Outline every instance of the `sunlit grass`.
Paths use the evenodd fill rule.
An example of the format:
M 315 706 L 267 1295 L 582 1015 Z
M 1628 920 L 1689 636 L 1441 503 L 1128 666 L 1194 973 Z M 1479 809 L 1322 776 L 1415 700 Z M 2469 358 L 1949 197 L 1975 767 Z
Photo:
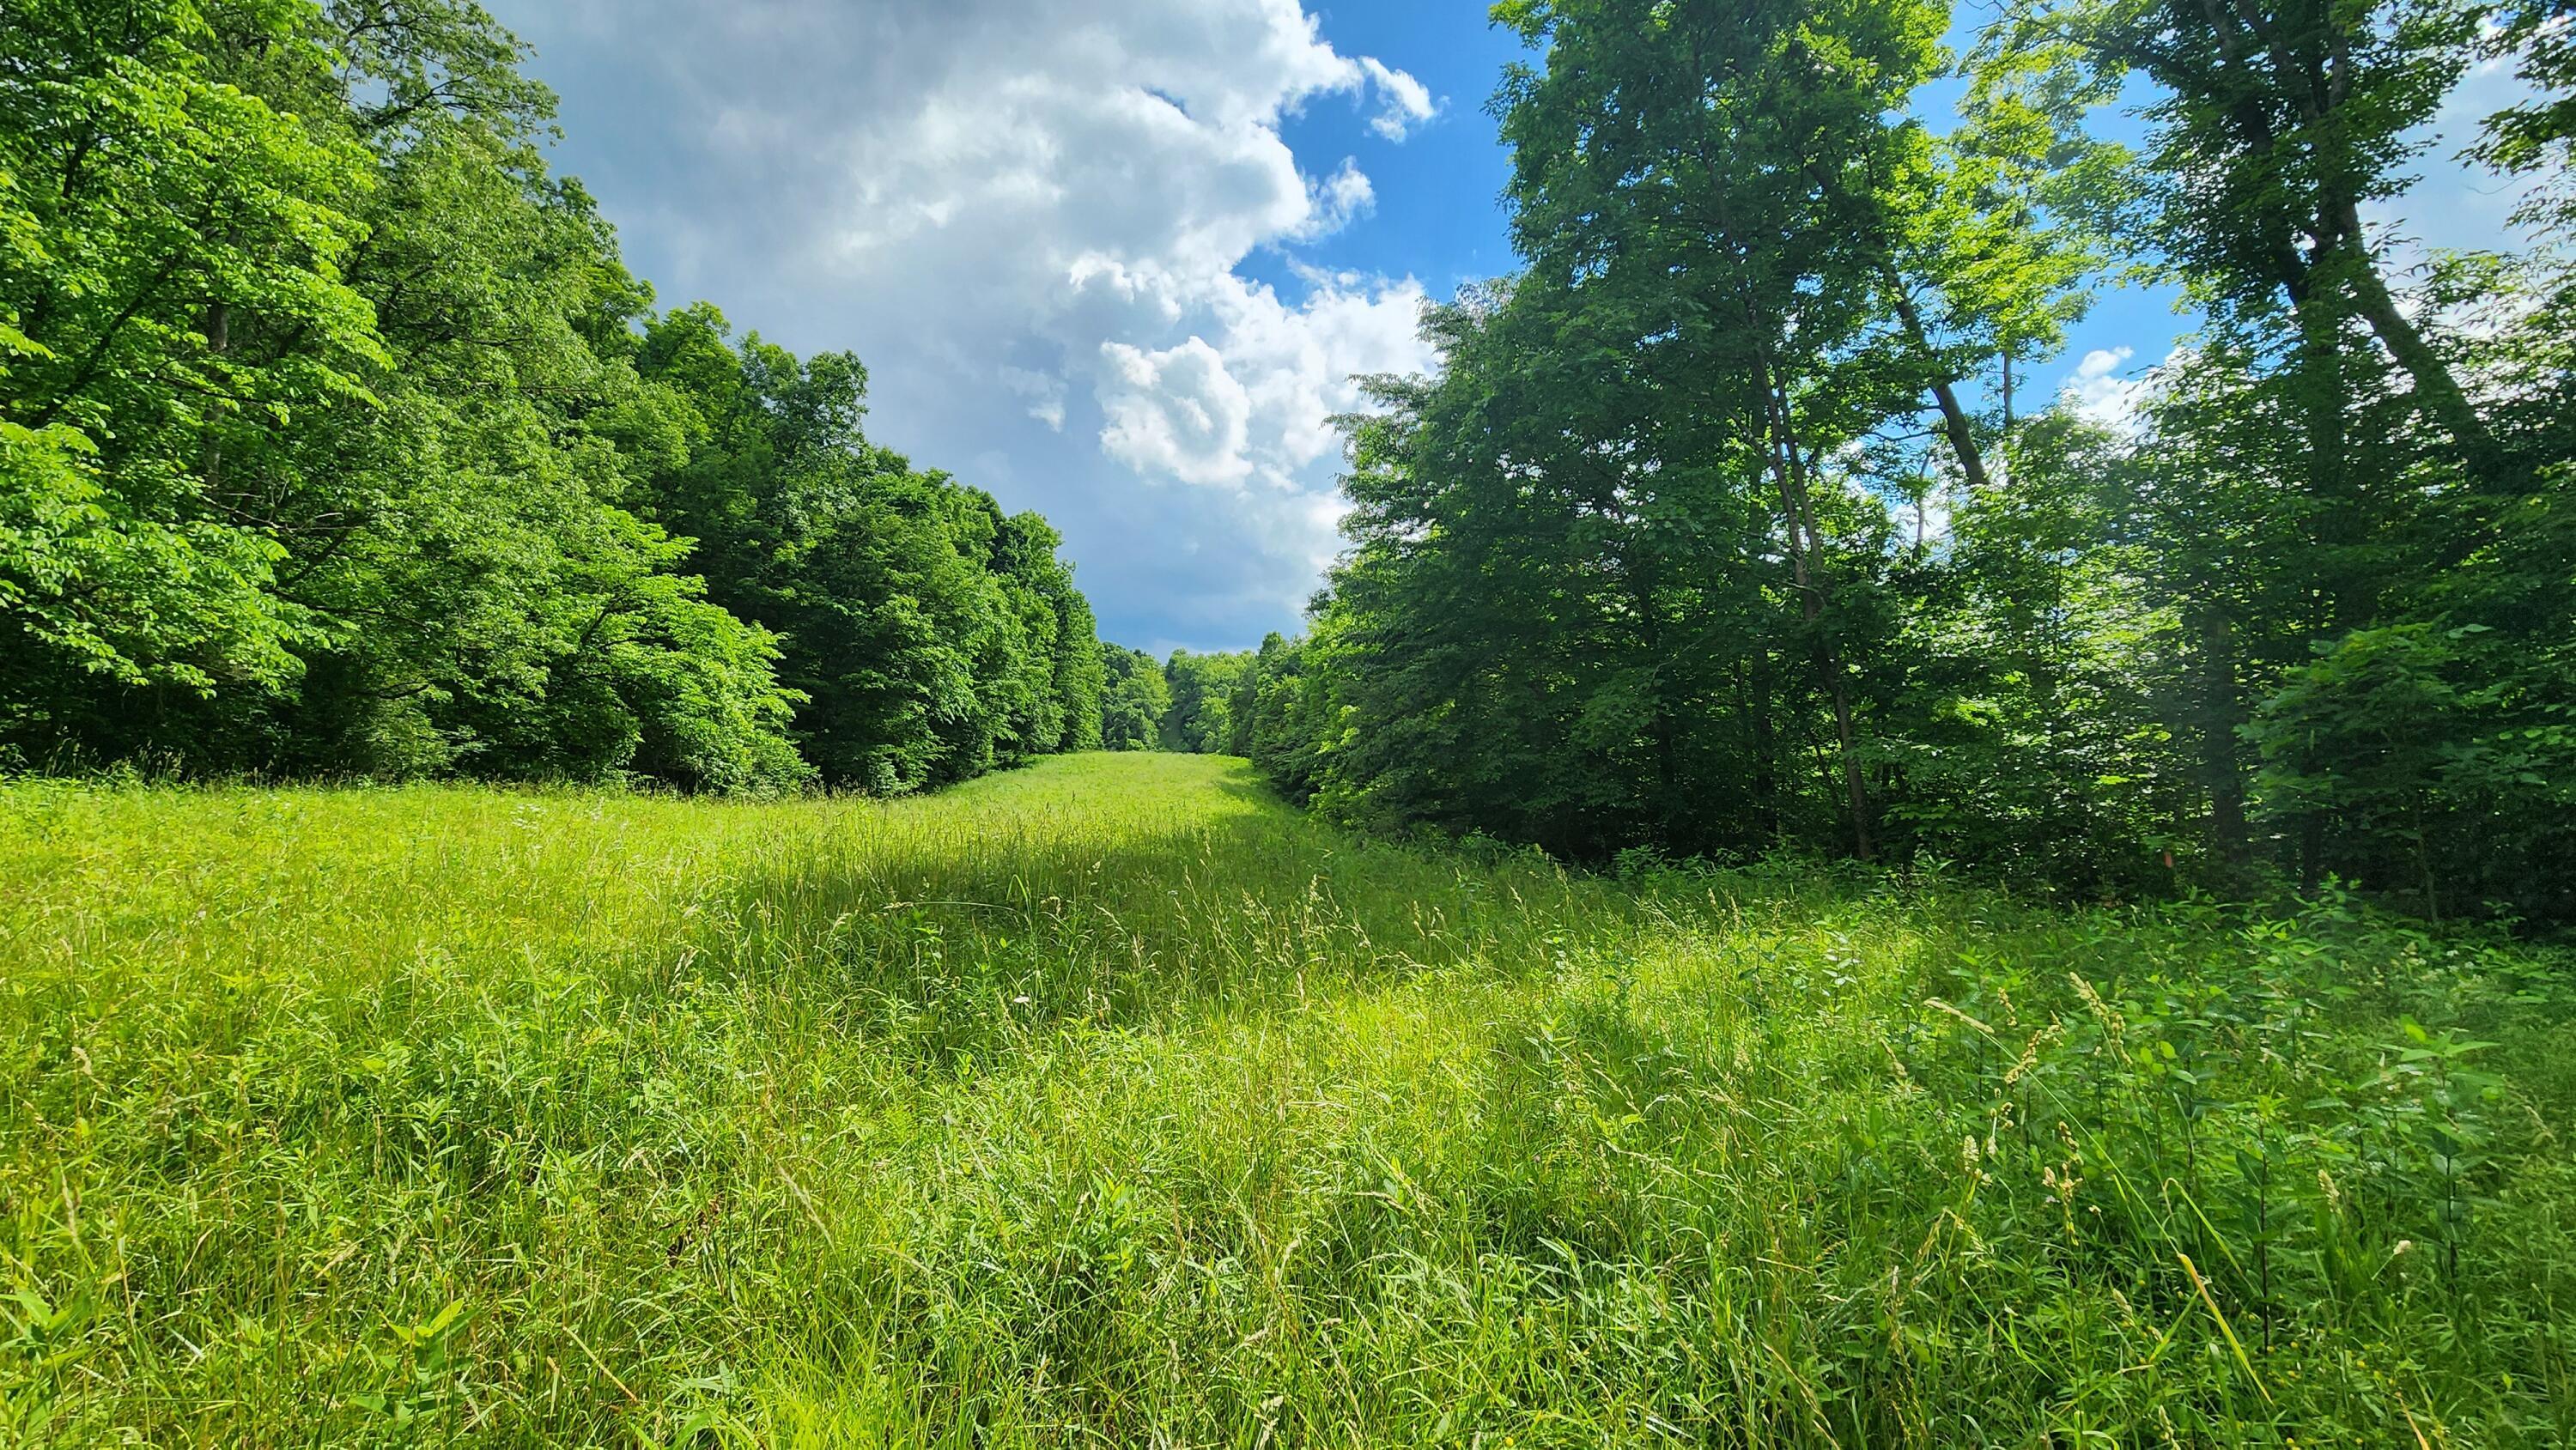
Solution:
M 42 1444 L 1521 1444 L 2553 1444 L 2576 1433 L 2575 1017 L 2563 964 L 2529 951 L 2432 939 L 2329 905 L 2293 922 L 2191 907 L 2051 914 L 1939 881 L 1836 880 L 1814 871 L 1572 878 L 1542 860 L 1360 845 L 1268 802 L 1239 762 L 1095 754 L 904 802 L 737 803 L 436 788 L 365 791 L 0 786 L 0 1441 Z

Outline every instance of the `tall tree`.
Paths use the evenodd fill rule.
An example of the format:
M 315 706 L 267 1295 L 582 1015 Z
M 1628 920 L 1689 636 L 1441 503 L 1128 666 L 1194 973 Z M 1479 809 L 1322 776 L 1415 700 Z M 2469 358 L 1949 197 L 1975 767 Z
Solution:
M 712 308 L 657 319 L 587 194 L 545 164 L 551 97 L 516 70 L 522 48 L 471 0 L 148 0 L 116 8 L 37 0 L 0 11 L 0 749 L 19 759 L 151 757 L 193 769 L 661 780 L 701 789 L 779 789 L 812 778 L 790 742 L 790 714 L 837 778 L 899 790 L 1086 741 L 1094 708 L 1093 628 L 1044 524 L 870 448 L 859 431 L 865 372 L 846 354 L 801 361 L 752 337 L 736 348 Z M 871 637 L 889 650 L 847 659 L 850 642 Z
M 2343 322 L 2358 318 L 2411 379 L 2415 406 L 2457 444 L 2476 477 L 2502 487 L 2512 472 L 2508 453 L 2460 375 L 2455 349 L 2403 305 L 2381 245 L 2363 225 L 2364 209 L 2399 196 L 2413 180 L 2402 168 L 2429 143 L 2424 127 L 2472 60 L 2481 8 L 2458 0 L 2073 0 L 2033 12 L 2027 24 L 2044 45 L 2072 37 L 2115 77 L 2134 70 L 2160 89 L 2151 107 L 2156 246 L 2206 299 L 2219 306 L 2290 311 L 2301 337 L 2315 408 L 2326 414 L 2340 392 L 2332 368 L 2350 349 Z M 2330 452 L 2333 419 L 2320 417 L 2318 451 Z

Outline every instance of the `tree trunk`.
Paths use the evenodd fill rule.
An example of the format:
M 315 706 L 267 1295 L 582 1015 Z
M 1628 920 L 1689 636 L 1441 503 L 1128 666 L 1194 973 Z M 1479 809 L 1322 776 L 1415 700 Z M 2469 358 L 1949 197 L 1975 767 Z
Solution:
M 2414 808 L 2414 842 L 2428 918 L 2437 928 L 2442 922 L 2436 874 L 2432 863 L 2427 832 L 2424 824 L 2423 801 L 2420 793 Z
M 2342 199 L 2337 220 L 2353 261 L 2349 282 L 2357 311 L 2413 381 L 2415 405 L 2428 420 L 2450 433 L 2461 450 L 2477 483 L 2488 488 L 2508 487 L 2500 472 L 2505 461 L 2495 438 L 2473 406 L 2449 366 L 2398 305 L 2369 250 L 2352 200 Z
M 2369 535 L 2370 501 L 2353 495 L 2348 467 L 2346 380 L 2343 349 L 2345 317 L 2332 294 L 2312 291 L 2296 305 L 2301 392 L 2309 430 L 2306 486 L 2318 519 L 2312 556 L 2303 563 L 2323 612 L 2318 631 L 2326 639 L 2369 624 L 2376 607 L 2377 583 L 2363 562 Z
M 1768 683 L 1757 676 L 1750 660 L 1739 661 L 1738 676 L 1739 702 L 1748 722 L 1749 745 L 1753 763 L 1752 792 L 1755 813 L 1767 845 L 1777 845 L 1782 832 L 1777 787 L 1777 747 L 1768 710 L 1769 696 Z
M 1856 731 L 1846 671 L 1839 650 L 1823 635 L 1823 587 L 1810 560 L 1821 539 L 1813 521 L 1804 462 L 1791 425 L 1788 398 L 1776 387 L 1765 388 L 1772 434 L 1771 462 L 1787 518 L 1793 579 L 1801 600 L 1817 671 L 1832 705 L 1855 856 L 1866 863 L 1875 859 L 1865 780 L 1857 754 Z
M 2245 788 L 2237 731 L 2242 722 L 2237 697 L 2232 629 L 2225 615 L 2212 608 L 2202 618 L 2202 698 L 2199 723 L 2206 788 L 2210 796 L 2210 843 L 2220 859 L 2233 869 L 2248 866 L 2251 855 Z
M 1632 559 L 1627 566 L 1632 583 L 1630 597 L 1639 619 L 1639 644 L 1644 657 L 1656 666 L 1648 734 L 1654 748 L 1657 788 L 1656 810 L 1661 823 L 1662 845 L 1674 847 L 1682 834 L 1677 828 L 1682 795 L 1678 764 L 1678 724 L 1666 691 L 1668 678 L 1661 617 L 1657 601 L 1657 589 L 1653 571 L 1639 572 Z
M 1988 476 L 1967 414 L 1958 399 L 1951 379 L 1938 379 L 1930 387 L 1943 419 L 1943 430 L 1969 488 L 1981 492 L 1988 488 Z M 1891 269 L 1884 280 L 1893 305 L 1917 349 L 1929 357 L 1932 349 L 1918 310 Z
M 208 352 L 219 359 L 229 352 L 229 305 L 219 300 L 208 303 L 202 321 L 202 332 L 206 339 Z M 220 490 L 223 464 L 221 440 L 210 425 L 205 438 L 204 479 L 206 493 L 213 494 Z

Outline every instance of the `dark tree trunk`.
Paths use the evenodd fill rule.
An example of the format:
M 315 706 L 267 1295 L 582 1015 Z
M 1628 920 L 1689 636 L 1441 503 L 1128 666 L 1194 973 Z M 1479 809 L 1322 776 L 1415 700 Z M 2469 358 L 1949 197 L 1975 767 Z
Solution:
M 2241 870 L 2251 862 L 2251 848 L 2244 775 L 2237 731 L 2244 722 L 2238 699 L 2234 641 L 2230 624 L 2224 613 L 2212 608 L 2202 617 L 2202 696 L 2198 723 L 2205 781 L 2210 800 L 2209 832 L 2212 851 L 2231 869 Z

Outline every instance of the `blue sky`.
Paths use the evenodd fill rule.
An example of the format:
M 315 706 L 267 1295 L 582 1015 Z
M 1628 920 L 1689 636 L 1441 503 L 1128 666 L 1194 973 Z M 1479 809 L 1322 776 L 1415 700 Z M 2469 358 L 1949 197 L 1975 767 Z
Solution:
M 1364 116 L 1347 105 L 1317 104 L 1288 119 L 1281 134 L 1300 159 L 1360 155 L 1376 188 L 1373 216 L 1312 245 L 1325 265 L 1396 275 L 1414 274 L 1441 296 L 1454 291 L 1458 283 L 1501 275 L 1514 267 L 1501 198 L 1511 167 L 1486 106 L 1505 65 L 1529 54 L 1514 35 L 1485 23 L 1476 4 L 1343 4 L 1313 9 L 1325 36 L 1343 49 L 1374 55 L 1413 74 L 1438 99 L 1439 114 L 1399 145 L 1370 134 Z M 1286 273 L 1276 255 L 1251 259 L 1267 277 Z
M 1485 108 L 1503 66 L 1524 52 L 1472 3 L 1306 4 L 1293 0 L 1127 0 L 1079 6 L 1012 0 L 486 0 L 536 50 L 529 69 L 561 95 L 560 168 L 583 177 L 664 305 L 713 300 L 735 323 L 797 350 L 852 349 L 871 368 L 871 436 L 1055 521 L 1107 638 L 1153 650 L 1246 648 L 1271 629 L 1290 631 L 1337 547 L 1339 445 L 1323 419 L 1358 403 L 1348 375 L 1425 367 L 1413 322 L 1423 302 L 1513 267 L 1500 195 L 1509 167 Z M 2124 378 L 2162 357 L 2187 324 L 2161 290 L 2108 293 L 2033 387 L 2073 386 L 2107 412 L 2122 405 Z M 2513 195 L 2447 162 L 2448 139 L 2427 160 L 2427 186 L 2378 220 L 2396 245 L 2494 246 Z M 2472 80 L 2446 120 L 2457 137 L 2510 88 L 2492 75 Z

